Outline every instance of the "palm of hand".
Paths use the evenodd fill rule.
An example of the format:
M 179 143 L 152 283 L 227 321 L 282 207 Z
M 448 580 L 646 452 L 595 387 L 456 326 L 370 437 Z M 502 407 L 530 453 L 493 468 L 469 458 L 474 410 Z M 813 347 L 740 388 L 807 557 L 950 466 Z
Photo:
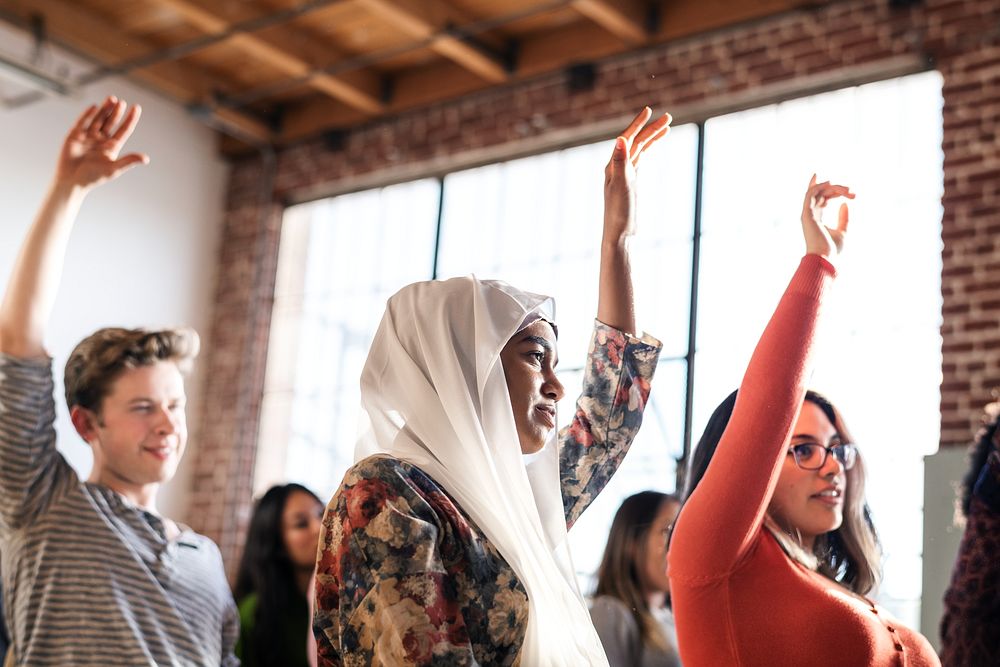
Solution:
M 59 165 L 60 176 L 81 187 L 99 185 L 113 176 L 116 170 L 116 162 L 121 146 L 110 137 L 92 137 L 85 133 L 73 133 L 65 142 Z

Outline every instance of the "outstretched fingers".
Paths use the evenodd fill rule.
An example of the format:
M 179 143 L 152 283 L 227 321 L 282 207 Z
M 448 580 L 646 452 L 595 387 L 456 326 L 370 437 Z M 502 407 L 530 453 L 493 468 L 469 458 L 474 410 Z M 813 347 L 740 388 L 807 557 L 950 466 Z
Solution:
M 87 128 L 87 133 L 94 137 L 99 137 L 107 120 L 114 112 L 118 102 L 114 96 L 110 96 L 104 100 L 97 112 L 91 120 Z
M 127 105 L 123 100 L 116 100 L 110 112 L 104 120 L 100 129 L 101 133 L 106 136 L 112 134 L 113 128 L 119 123 L 125 112 Z
M 633 166 L 637 167 L 639 159 L 643 152 L 650 146 L 663 137 L 669 132 L 672 119 L 669 114 L 665 114 L 645 127 L 632 144 L 630 154 Z
M 118 143 L 124 143 L 132 134 L 136 126 L 141 115 L 141 106 L 136 105 L 129 109 L 124 119 L 112 136 L 113 140 Z
M 632 121 L 626 129 L 621 135 L 625 139 L 627 144 L 631 144 L 637 135 L 652 115 L 652 110 L 646 105 Z
M 98 112 L 98 106 L 91 104 L 80 116 L 70 132 L 71 135 L 74 135 L 87 132 Z

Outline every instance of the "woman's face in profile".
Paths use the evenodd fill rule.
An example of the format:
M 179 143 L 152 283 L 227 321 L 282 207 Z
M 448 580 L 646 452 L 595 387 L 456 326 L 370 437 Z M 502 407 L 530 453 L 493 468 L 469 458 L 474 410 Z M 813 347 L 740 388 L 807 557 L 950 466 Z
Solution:
M 289 558 L 296 568 L 314 568 L 324 506 L 309 494 L 297 490 L 291 492 L 286 501 L 282 516 L 283 541 Z
M 556 376 L 555 368 L 558 361 L 555 335 L 551 325 L 543 320 L 537 320 L 514 335 L 507 343 L 500 354 L 522 453 L 527 454 L 541 450 L 556 425 L 556 403 L 563 397 L 564 389 Z
M 638 564 L 643 587 L 648 592 L 658 592 L 669 593 L 670 587 L 669 580 L 667 576 L 667 547 L 670 531 L 679 511 L 679 504 L 671 500 L 666 500 L 661 505 L 646 536 L 644 548 Z

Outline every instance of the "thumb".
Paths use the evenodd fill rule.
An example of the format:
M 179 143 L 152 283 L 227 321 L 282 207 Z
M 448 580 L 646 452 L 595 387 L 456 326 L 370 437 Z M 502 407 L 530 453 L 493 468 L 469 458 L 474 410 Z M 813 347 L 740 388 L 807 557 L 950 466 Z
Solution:
M 121 157 L 113 163 L 110 177 L 114 178 L 135 166 L 149 163 L 149 158 L 146 154 L 133 153 Z
M 628 153 L 626 141 L 624 137 L 620 136 L 616 138 L 612 159 L 614 162 L 619 163 L 624 162 L 627 158 L 627 153 Z
M 839 208 L 837 230 L 843 233 L 847 231 L 849 220 L 849 211 L 847 203 L 842 203 Z

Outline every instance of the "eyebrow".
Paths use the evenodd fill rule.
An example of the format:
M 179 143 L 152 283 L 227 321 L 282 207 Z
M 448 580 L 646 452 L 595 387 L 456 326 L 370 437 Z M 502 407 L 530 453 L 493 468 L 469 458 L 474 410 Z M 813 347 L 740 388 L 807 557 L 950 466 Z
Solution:
M 791 436 L 791 440 L 800 439 L 804 439 L 808 440 L 812 442 L 819 442 L 820 440 L 812 435 L 808 434 L 795 434 Z M 832 442 L 836 440 L 843 440 L 843 437 L 838 433 L 836 433 L 829 438 L 828 442 Z
M 530 335 L 523 338 L 521 342 L 528 342 L 536 344 L 542 347 L 548 352 L 552 352 L 554 348 L 550 342 L 546 339 L 542 337 L 533 335 Z

